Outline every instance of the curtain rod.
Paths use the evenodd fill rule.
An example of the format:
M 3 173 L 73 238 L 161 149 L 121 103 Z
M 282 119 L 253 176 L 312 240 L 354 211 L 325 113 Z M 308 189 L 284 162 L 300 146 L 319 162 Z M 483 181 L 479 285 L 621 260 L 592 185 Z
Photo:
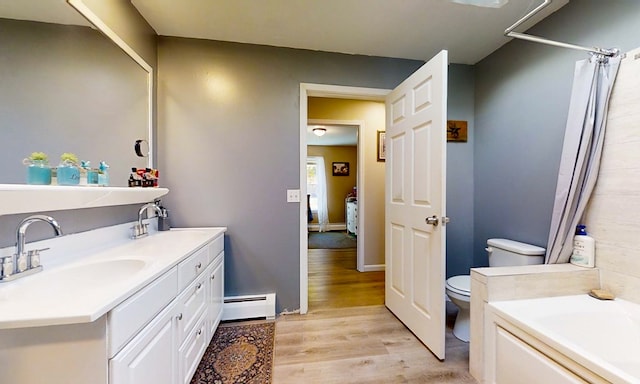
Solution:
M 560 47 L 590 52 L 607 56 L 615 56 L 620 52 L 616 49 L 606 49 L 595 47 L 588 47 L 555 41 L 535 36 L 522 33 L 514 32 L 512 31 L 516 28 L 533 17 L 543 9 L 552 3 L 552 0 L 544 0 L 544 2 L 537 7 L 504 31 L 505 36 L 516 38 L 544 44 Z

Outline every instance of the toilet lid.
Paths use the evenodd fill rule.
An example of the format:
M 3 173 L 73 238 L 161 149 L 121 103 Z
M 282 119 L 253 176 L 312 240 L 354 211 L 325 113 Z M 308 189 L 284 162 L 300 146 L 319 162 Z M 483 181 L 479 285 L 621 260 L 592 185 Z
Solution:
M 470 275 L 460 275 L 458 276 L 453 276 L 446 280 L 446 284 L 449 289 L 460 294 L 466 295 L 470 295 Z

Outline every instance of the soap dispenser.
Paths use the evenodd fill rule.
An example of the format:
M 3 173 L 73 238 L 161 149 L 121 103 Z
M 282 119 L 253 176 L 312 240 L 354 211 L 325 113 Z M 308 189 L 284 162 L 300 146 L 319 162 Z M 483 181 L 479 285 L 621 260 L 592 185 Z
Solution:
M 586 225 L 577 225 L 573 245 L 573 251 L 569 261 L 573 264 L 585 267 L 595 267 L 595 240 L 587 234 Z
M 169 212 L 166 208 L 161 205 L 159 201 L 158 200 L 157 204 L 160 209 L 161 213 L 158 217 L 157 225 L 158 227 L 158 231 L 166 231 L 170 230 L 170 225 Z

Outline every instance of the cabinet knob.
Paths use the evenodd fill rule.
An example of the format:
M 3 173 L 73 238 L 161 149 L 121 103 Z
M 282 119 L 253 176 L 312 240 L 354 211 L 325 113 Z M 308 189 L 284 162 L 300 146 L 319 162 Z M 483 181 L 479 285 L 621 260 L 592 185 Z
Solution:
M 202 267 L 202 263 L 200 262 L 196 265 L 196 269 L 200 269 Z
M 202 333 L 202 329 L 199 329 L 197 333 L 197 334 L 199 337 Z
M 196 290 L 199 290 L 202 286 L 201 282 L 200 284 L 199 282 L 196 286 Z
M 211 280 L 214 280 L 215 279 L 215 275 L 212 275 L 211 278 Z
M 181 313 L 176 316 L 177 320 L 182 320 L 183 316 L 183 314 Z

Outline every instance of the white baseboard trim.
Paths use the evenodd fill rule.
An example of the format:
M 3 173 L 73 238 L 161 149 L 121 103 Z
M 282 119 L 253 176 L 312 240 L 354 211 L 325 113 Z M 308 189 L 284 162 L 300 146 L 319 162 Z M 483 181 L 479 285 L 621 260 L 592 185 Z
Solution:
M 331 231 L 340 230 L 346 230 L 346 223 L 330 223 L 328 226 L 327 230 Z M 308 230 L 312 232 L 318 232 L 319 230 L 319 224 L 315 223 L 311 224 L 308 224 Z
M 365 265 L 364 268 L 364 272 L 383 271 L 385 271 L 385 265 L 383 264 L 380 264 L 376 265 Z
M 269 293 L 269 294 L 226 297 L 224 299 L 222 321 L 261 318 L 265 318 L 269 320 L 275 319 L 275 313 L 276 293 Z

